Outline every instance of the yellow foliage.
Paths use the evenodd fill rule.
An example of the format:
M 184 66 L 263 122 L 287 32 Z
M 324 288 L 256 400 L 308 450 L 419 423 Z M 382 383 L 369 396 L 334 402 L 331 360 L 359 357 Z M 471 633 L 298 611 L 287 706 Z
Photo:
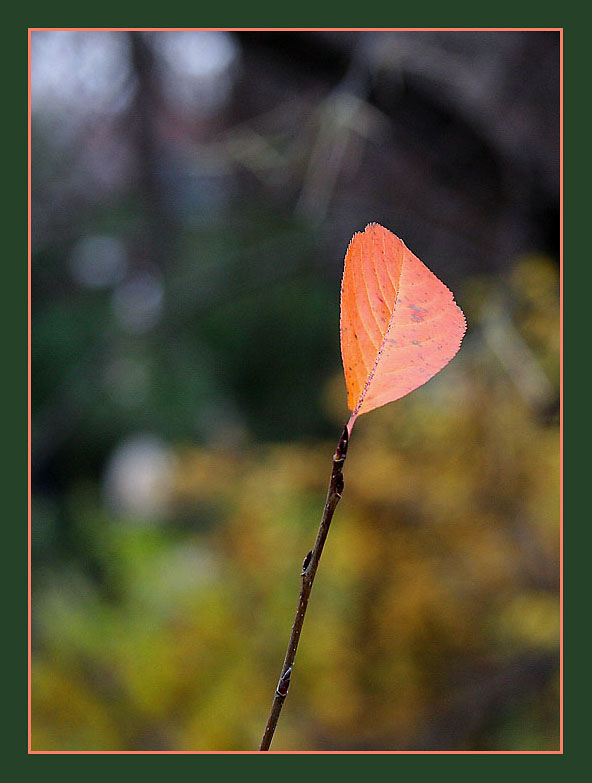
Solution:
M 484 296 L 512 294 L 512 326 L 555 391 L 559 345 L 556 271 L 545 259 L 523 259 L 499 289 L 491 280 L 477 280 L 467 294 L 470 331 L 461 352 L 446 370 L 412 395 L 358 419 L 345 468 L 345 492 L 333 523 L 312 596 L 290 692 L 276 737 L 277 748 L 356 747 L 358 742 L 396 748 L 415 743 L 455 693 L 462 676 L 478 682 L 479 672 L 529 654 L 555 652 L 558 644 L 559 436 L 556 419 L 537 408 L 486 340 L 479 317 Z M 120 596 L 114 603 L 94 591 L 55 585 L 37 596 L 33 677 L 33 744 L 36 749 L 135 749 L 157 745 L 170 749 L 235 750 L 256 748 L 277 681 L 298 593 L 301 561 L 313 544 L 324 501 L 334 443 L 244 445 L 241 452 L 184 445 L 178 447 L 173 509 L 185 519 L 185 530 L 133 528 L 114 518 L 97 527 L 97 546 L 107 553 L 110 573 L 117 574 Z M 338 435 L 344 419 L 342 378 L 333 378 L 322 392 Z M 557 710 L 552 711 L 541 733 L 549 750 L 556 746 Z M 548 700 L 556 685 L 543 679 L 531 699 Z M 464 742 L 478 744 L 488 723 L 472 736 L 470 724 Z M 209 520 L 201 529 L 189 524 L 193 518 Z

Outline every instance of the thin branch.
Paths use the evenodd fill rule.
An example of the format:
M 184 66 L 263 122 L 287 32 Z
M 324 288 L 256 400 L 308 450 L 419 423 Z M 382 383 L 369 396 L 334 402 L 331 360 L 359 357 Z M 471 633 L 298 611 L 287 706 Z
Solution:
M 274 696 L 270 713 L 259 750 L 264 751 L 269 750 L 284 702 L 287 696 L 292 672 L 309 599 L 319 562 L 336 506 L 341 498 L 344 485 L 342 472 L 347 452 L 349 437 L 347 426 L 345 427 L 333 456 L 333 466 L 326 500 L 320 525 L 314 547 L 304 559 L 301 575 L 301 587 L 298 605 L 280 677 Z

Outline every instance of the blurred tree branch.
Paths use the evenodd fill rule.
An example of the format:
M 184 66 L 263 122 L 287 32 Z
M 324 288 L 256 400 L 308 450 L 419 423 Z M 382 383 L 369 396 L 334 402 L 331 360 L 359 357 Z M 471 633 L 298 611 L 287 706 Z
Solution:
M 426 717 L 424 729 L 412 738 L 407 738 L 394 726 L 382 733 L 366 736 L 362 742 L 350 742 L 344 750 L 403 750 L 412 751 L 435 750 L 489 749 L 478 746 L 478 737 L 491 731 L 497 721 L 522 705 L 528 705 L 530 699 L 538 694 L 559 672 L 559 654 L 552 652 L 533 652 L 501 665 L 463 671 L 463 679 L 469 684 L 459 689 L 452 689 L 453 696 L 436 703 Z M 335 748 L 335 740 L 318 727 L 312 731 L 323 746 Z M 557 732 L 557 745 L 560 738 Z
M 162 180 L 163 150 L 159 140 L 158 120 L 163 110 L 158 84 L 158 73 L 152 48 L 144 33 L 131 30 L 128 34 L 130 42 L 131 62 L 136 81 L 136 91 L 135 98 L 130 110 L 133 123 L 137 154 L 138 180 L 138 187 L 144 212 L 145 234 L 142 244 L 143 256 L 164 271 L 173 254 L 175 234 L 167 213 Z

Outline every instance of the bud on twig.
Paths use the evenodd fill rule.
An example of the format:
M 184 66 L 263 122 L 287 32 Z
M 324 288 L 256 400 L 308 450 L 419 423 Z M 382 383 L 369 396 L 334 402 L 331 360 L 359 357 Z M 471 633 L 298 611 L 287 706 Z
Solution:
M 279 696 L 283 696 L 287 695 L 290 683 L 292 670 L 292 666 L 289 666 L 280 679 L 276 690 Z
M 313 551 L 311 550 L 310 550 L 304 559 L 302 565 L 302 570 L 301 575 L 303 576 L 306 574 L 307 570 L 312 558 Z
M 348 446 L 349 440 L 349 435 L 348 431 L 347 426 L 344 428 L 336 449 L 333 459 L 334 462 L 341 462 L 345 460 L 347 453 Z

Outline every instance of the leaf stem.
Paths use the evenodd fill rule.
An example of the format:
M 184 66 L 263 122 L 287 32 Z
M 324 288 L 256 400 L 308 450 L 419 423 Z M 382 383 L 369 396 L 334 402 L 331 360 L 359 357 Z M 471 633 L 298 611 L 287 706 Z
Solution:
M 349 438 L 348 428 L 345 427 L 333 456 L 333 466 L 325 504 L 314 548 L 304 559 L 301 575 L 301 587 L 297 609 L 284 661 L 272 704 L 270 713 L 259 749 L 263 751 L 269 750 L 284 702 L 287 696 L 291 676 L 302 629 L 310 595 L 320 559 L 335 509 L 341 497 L 344 485 L 342 472 L 347 453 Z

